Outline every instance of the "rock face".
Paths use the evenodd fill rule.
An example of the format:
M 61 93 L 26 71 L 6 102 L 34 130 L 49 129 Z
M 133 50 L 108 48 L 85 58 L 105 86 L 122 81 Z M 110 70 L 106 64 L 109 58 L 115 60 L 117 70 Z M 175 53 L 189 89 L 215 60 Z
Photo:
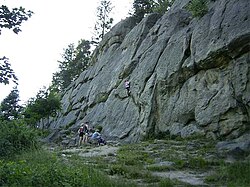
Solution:
M 233 139 L 239 137 L 250 129 L 250 14 L 250 7 L 249 0 L 223 0 L 209 1 L 208 12 L 201 18 L 194 18 L 185 8 L 190 0 L 176 0 L 172 8 L 164 15 L 153 14 L 149 15 L 138 24 L 131 18 L 125 19 L 112 28 L 94 52 L 92 66 L 81 74 L 79 78 L 64 93 L 62 101 L 62 111 L 54 118 L 40 123 L 39 125 L 54 129 L 62 127 L 67 129 L 76 130 L 81 122 L 89 121 L 91 125 L 103 125 L 103 135 L 109 139 L 118 139 L 128 142 L 135 142 L 147 137 L 167 134 L 185 137 L 193 135 L 202 135 L 216 139 Z M 131 94 L 128 96 L 123 84 L 127 78 L 131 84 Z

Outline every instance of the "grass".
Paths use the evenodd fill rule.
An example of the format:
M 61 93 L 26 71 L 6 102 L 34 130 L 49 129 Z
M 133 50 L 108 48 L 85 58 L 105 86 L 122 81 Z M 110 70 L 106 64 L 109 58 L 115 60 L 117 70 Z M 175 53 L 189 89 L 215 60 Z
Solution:
M 229 187 L 241 187 L 250 186 L 250 161 L 242 162 L 243 161 L 239 162 L 240 161 L 233 163 L 222 163 L 215 174 L 212 175 L 207 177 L 206 180 L 209 183 L 217 183 L 217 184 L 222 186 L 226 185 Z
M 158 166 L 152 165 L 154 166 L 147 166 L 147 170 L 152 171 L 156 171 L 160 172 L 169 171 L 175 167 L 173 166 L 165 166 L 167 165 Z
M 232 164 L 226 163 L 222 160 L 210 155 L 215 155 L 214 142 L 201 139 L 193 139 L 189 140 L 152 140 L 135 144 L 124 145 L 114 154 L 109 154 L 106 156 L 101 156 L 85 158 L 78 156 L 79 152 L 65 154 L 63 149 L 55 149 L 53 153 L 40 149 L 31 149 L 34 151 L 25 150 L 27 151 L 18 156 L 0 160 L 0 186 L 65 186 L 115 186 L 138 186 L 139 183 L 142 186 L 162 186 L 167 187 L 178 186 L 191 186 L 179 181 L 171 179 L 155 176 L 153 172 L 186 171 L 200 172 L 212 170 L 218 171 L 207 177 L 205 181 L 208 185 L 215 186 L 250 186 L 250 182 L 249 178 L 250 172 L 250 166 L 249 162 L 237 162 Z M 161 165 L 161 163 L 167 161 L 171 165 Z M 90 148 L 84 151 L 90 151 Z
M 105 186 L 120 186 L 121 184 L 124 186 L 128 186 L 126 183 L 112 180 L 106 175 L 90 166 L 84 163 L 82 159 L 75 157 L 71 160 L 64 160 L 60 159 L 54 154 L 41 150 L 39 151 L 28 152 L 20 155 L 18 159 L 12 161 L 8 161 L 0 160 L 0 186 L 42 186 Z

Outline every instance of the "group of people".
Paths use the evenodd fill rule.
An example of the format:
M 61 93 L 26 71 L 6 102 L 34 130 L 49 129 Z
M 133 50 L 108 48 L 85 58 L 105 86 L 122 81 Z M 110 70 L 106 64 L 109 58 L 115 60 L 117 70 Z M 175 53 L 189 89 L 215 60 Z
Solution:
M 79 135 L 79 146 L 81 146 L 83 142 L 84 144 L 96 142 L 98 143 L 98 145 L 104 144 L 105 146 L 106 142 L 102 137 L 100 133 L 101 130 L 97 128 L 98 129 L 90 128 L 88 122 L 85 122 L 87 123 L 81 125 L 78 131 Z M 125 80 L 125 89 L 127 90 L 127 94 L 129 97 L 130 93 L 130 82 L 127 80 Z
M 94 143 L 96 142 L 99 145 L 106 145 L 106 141 L 103 138 L 100 133 L 101 130 L 99 128 L 95 129 L 94 127 L 92 128 L 89 127 L 89 123 L 87 122 L 84 123 L 86 124 L 81 124 L 81 125 L 78 131 L 79 137 L 79 146 L 83 145 L 82 144 L 82 143 L 84 144 L 91 143 L 89 144 Z

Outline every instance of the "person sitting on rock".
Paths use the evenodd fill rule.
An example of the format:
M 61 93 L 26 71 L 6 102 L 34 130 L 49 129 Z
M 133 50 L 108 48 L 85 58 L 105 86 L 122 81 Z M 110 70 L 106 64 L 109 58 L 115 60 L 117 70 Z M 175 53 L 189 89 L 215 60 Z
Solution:
M 106 142 L 102 137 L 100 133 L 100 131 L 101 130 L 97 129 L 96 130 L 92 135 L 90 138 L 90 143 L 92 143 L 97 142 L 99 146 L 100 145 L 102 144 L 106 145 Z

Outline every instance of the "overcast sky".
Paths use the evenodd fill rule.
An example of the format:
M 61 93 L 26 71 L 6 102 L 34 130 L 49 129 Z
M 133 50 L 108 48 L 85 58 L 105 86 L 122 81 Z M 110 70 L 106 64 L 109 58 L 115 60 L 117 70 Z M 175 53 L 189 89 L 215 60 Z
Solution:
M 39 89 L 50 84 L 52 79 L 52 74 L 56 72 L 58 67 L 58 60 L 60 60 L 64 49 L 71 43 L 76 43 L 81 39 L 91 40 L 94 25 L 97 19 L 96 14 L 96 8 L 98 7 L 100 0 L 0 0 L 0 5 L 6 5 L 9 7 L 23 7 L 27 10 L 32 10 L 34 13 L 30 19 L 22 24 L 21 28 L 22 32 L 17 35 L 9 29 L 3 29 L 0 38 L 0 57 L 7 56 L 12 67 L 19 80 L 18 89 L 22 103 L 35 96 Z M 133 0 L 110 0 L 114 7 L 111 15 L 110 16 L 114 18 L 114 24 L 125 18 L 128 16 L 129 9 L 131 10 Z M 0 102 L 9 94 L 13 87 L 13 84 L 9 85 L 0 84 Z

